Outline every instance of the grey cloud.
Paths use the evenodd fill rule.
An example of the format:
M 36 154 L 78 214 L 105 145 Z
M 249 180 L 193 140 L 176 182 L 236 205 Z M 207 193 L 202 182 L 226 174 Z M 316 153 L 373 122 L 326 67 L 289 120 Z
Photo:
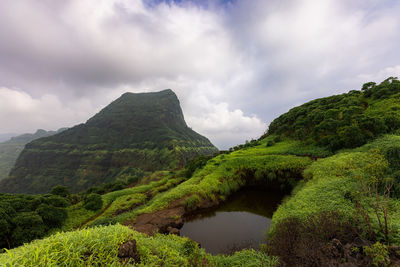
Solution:
M 19 109 L 14 105 L 3 107 L 0 122 L 4 127 L 1 132 L 33 131 L 37 128 L 52 129 L 81 122 L 125 91 L 153 91 L 171 88 L 179 95 L 188 122 L 193 128 L 204 134 L 221 147 L 225 148 L 258 136 L 272 119 L 295 105 L 314 98 L 359 88 L 363 78 L 376 77 L 390 66 L 397 73 L 400 57 L 399 49 L 400 4 L 396 1 L 360 0 L 353 1 L 315 0 L 254 1 L 240 0 L 221 5 L 210 2 L 205 6 L 194 3 L 146 5 L 140 0 L 75 0 L 61 1 L 39 0 L 0 1 L 0 83 L 4 99 L 20 98 L 31 108 Z M 217 117 L 225 118 L 219 124 Z

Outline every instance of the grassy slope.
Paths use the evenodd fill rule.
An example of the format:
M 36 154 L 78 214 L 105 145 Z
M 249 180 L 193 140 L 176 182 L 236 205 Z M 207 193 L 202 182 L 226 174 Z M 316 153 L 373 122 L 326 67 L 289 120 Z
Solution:
M 265 146 L 269 139 L 265 139 L 257 146 L 233 152 L 229 154 L 223 154 L 213 158 L 200 170 L 196 171 L 190 179 L 184 178 L 182 173 L 159 172 L 150 177 L 150 183 L 123 190 L 113 192 L 103 195 L 103 209 L 98 212 L 87 212 L 80 203 L 69 208 L 69 216 L 62 230 L 71 230 L 83 224 L 89 225 L 108 218 L 115 222 L 123 223 L 134 218 L 140 214 L 153 212 L 166 208 L 172 201 L 181 200 L 186 207 L 191 208 L 205 200 L 223 199 L 230 194 L 246 184 L 247 177 L 243 173 L 251 173 L 256 182 L 264 183 L 277 181 L 279 183 L 293 185 L 297 182 L 288 174 L 299 175 L 312 161 L 308 156 L 297 156 L 293 154 L 321 156 L 328 152 L 317 148 L 306 148 L 296 141 L 288 141 L 280 142 L 273 146 Z M 147 200 L 143 193 L 153 191 L 153 198 Z M 119 210 L 127 210 L 116 216 L 115 212 Z M 96 217 L 93 221 L 88 219 Z M 134 206 L 132 209 L 126 208 Z M 97 218 L 96 214 L 101 214 Z
M 384 173 L 390 178 L 392 173 L 385 168 L 390 165 L 385 157 L 385 152 L 394 148 L 400 148 L 400 136 L 392 135 L 386 135 L 371 143 L 365 145 L 357 149 L 344 151 L 328 158 L 318 160 L 308 167 L 304 172 L 305 180 L 294 189 L 291 197 L 284 202 L 273 215 L 271 232 L 273 232 L 274 226 L 286 218 L 295 217 L 304 219 L 313 214 L 326 211 L 339 211 L 352 218 L 356 212 L 354 199 L 362 186 L 362 180 L 372 176 L 377 172 Z M 396 198 L 391 198 L 389 204 L 389 228 L 391 231 L 391 242 L 399 245 L 400 237 L 400 200 Z M 378 225 L 377 218 L 372 209 L 370 209 L 368 214 L 376 232 L 378 230 Z M 367 206 L 375 200 L 364 198 L 360 200 Z
M 200 266 L 207 263 L 213 266 L 273 266 L 277 264 L 277 259 L 253 250 L 246 250 L 236 253 L 231 256 L 213 256 L 204 252 L 204 250 L 197 247 L 193 241 L 173 235 L 163 235 L 159 234 L 152 237 L 148 237 L 142 234 L 120 225 L 92 228 L 71 232 L 63 233 L 59 233 L 42 240 L 38 240 L 0 255 L 0 262 L 4 266 L 52 266 L 56 265 L 69 266 L 194 266 L 192 265 Z M 134 263 L 123 264 L 118 257 L 118 249 L 121 244 L 131 239 L 135 239 L 137 243 L 137 247 L 140 257 L 140 264 L 132 264 Z

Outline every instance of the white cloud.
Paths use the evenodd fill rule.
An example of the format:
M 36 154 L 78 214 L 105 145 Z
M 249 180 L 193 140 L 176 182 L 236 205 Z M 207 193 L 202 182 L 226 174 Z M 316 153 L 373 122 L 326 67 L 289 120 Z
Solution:
M 86 120 L 88 115 L 95 112 L 89 101 L 82 99 L 78 102 L 76 102 L 69 106 L 64 105 L 57 96 L 48 94 L 44 95 L 39 98 L 34 98 L 28 94 L 20 90 L 1 87 L 0 90 L 0 121 L 2 132 L 6 133 L 7 132 L 32 132 L 37 129 L 55 130 L 62 127 L 69 127 Z
M 357 80 L 362 83 L 373 81 L 377 83 L 379 83 L 389 77 L 396 77 L 400 78 L 400 65 L 396 65 L 396 66 L 384 68 L 376 73 L 365 74 L 361 74 L 357 75 Z
M 263 134 L 266 129 L 266 124 L 262 122 L 256 115 L 246 116 L 240 109 L 230 110 L 228 103 L 223 103 L 213 104 L 209 103 L 207 104 L 212 107 L 206 112 L 198 116 L 188 116 L 186 117 L 188 124 L 201 133 L 208 137 L 215 145 L 221 149 L 227 149 L 234 144 L 242 143 L 253 138 L 257 138 Z

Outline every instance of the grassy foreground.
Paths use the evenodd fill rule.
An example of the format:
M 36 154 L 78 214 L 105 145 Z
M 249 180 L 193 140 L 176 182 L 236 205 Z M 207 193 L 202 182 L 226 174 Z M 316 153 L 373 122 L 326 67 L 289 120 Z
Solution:
M 139 233 L 124 226 L 118 225 L 91 228 L 70 232 L 62 233 L 58 233 L 42 240 L 38 240 L 0 255 L 0 261 L 3 266 L 120 266 L 232 266 L 275 266 L 277 263 L 277 258 L 267 256 L 261 252 L 250 250 L 246 250 L 238 252 L 231 256 L 214 256 L 207 253 L 191 240 L 173 235 L 164 235 L 158 234 L 152 237 L 147 237 L 143 234 Z M 127 241 L 132 239 L 136 239 L 137 249 L 140 256 L 140 263 L 122 261 L 118 256 L 118 250 L 120 245 Z

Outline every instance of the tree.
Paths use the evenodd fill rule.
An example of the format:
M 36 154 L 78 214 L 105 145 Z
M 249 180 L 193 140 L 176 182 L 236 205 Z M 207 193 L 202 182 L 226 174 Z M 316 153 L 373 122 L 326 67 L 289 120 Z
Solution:
M 37 213 L 41 216 L 44 223 L 48 228 L 57 227 L 61 226 L 62 222 L 67 218 L 67 213 L 65 209 L 64 208 L 60 208 L 49 205 L 43 203 L 36 209 Z
M 67 197 L 70 193 L 68 187 L 60 185 L 53 187 L 51 190 L 50 194 L 57 195 L 63 197 Z
M 43 237 L 46 231 L 46 228 L 40 215 L 36 212 L 21 212 L 16 215 L 13 219 L 13 224 L 16 226 L 12 233 L 13 246 L 17 246 L 35 239 Z
M 101 208 L 102 208 L 103 203 L 102 199 L 100 195 L 95 193 L 90 193 L 92 194 L 87 195 L 84 200 L 84 205 L 85 209 L 95 211 L 100 209 Z
M 16 212 L 11 206 L 7 205 L 4 203 L 0 203 L 0 248 L 6 247 L 10 249 L 12 247 L 11 236 L 13 228 L 12 218 L 15 216 Z
M 356 215 L 360 216 L 365 223 L 369 230 L 370 234 L 374 239 L 378 238 L 382 239 L 387 243 L 389 243 L 389 232 L 388 219 L 389 202 L 393 187 L 393 178 L 388 177 L 386 176 L 389 165 L 388 161 L 380 154 L 379 150 L 371 150 L 370 152 L 371 162 L 366 169 L 366 173 L 357 175 L 356 178 L 360 183 L 360 188 L 356 196 Z M 379 237 L 377 237 L 374 231 L 373 222 L 368 211 L 372 210 L 378 225 L 378 230 Z

